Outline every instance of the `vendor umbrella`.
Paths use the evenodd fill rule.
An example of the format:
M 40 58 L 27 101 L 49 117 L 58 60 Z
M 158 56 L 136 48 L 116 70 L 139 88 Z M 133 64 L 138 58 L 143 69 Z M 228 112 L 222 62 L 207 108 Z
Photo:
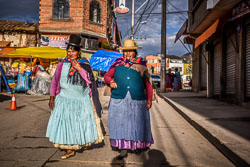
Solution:
M 113 62 L 118 58 L 122 56 L 122 53 L 115 52 L 111 51 L 103 50 L 100 49 L 92 55 L 90 61 L 91 68 L 97 70 L 104 71 L 108 71 Z
M 54 59 L 63 58 L 67 56 L 67 53 L 65 49 L 63 49 L 52 47 L 31 47 L 27 48 L 19 48 L 7 55 L 20 56 L 25 56 L 29 57 L 31 56 L 35 58 L 39 58 Z

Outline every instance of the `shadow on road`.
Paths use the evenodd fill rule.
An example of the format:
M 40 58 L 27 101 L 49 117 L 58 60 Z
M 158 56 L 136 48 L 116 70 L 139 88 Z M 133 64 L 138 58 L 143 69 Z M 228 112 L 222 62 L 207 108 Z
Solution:
M 111 164 L 112 167 L 126 167 L 126 163 L 124 159 L 119 159 L 116 157 L 114 157 Z
M 12 97 L 11 96 L 7 96 L 2 94 L 0 94 L 0 102 L 5 102 L 3 101 L 11 100 Z
M 148 154 L 148 158 L 146 159 L 143 158 L 143 167 L 171 167 L 169 163 L 168 163 L 166 158 L 165 156 L 160 150 L 152 149 L 153 150 L 149 150 L 147 154 Z
M 172 167 L 167 161 L 166 157 L 164 155 L 160 150 L 153 149 L 146 152 L 142 153 L 142 158 L 143 164 L 142 164 L 139 166 L 146 167 Z M 119 159 L 118 156 L 116 157 L 114 157 L 111 164 L 112 166 L 113 167 L 125 167 L 129 165 L 131 165 L 134 163 L 124 161 L 127 159 Z M 136 156 L 134 155 L 132 154 L 132 156 Z

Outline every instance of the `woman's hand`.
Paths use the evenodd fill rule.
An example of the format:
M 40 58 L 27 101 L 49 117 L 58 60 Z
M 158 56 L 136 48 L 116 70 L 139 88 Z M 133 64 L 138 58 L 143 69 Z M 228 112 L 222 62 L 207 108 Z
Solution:
M 110 83 L 110 87 L 113 88 L 117 88 L 117 83 L 113 80 L 111 80 Z
M 75 60 L 72 61 L 72 65 L 76 70 L 80 71 L 82 68 L 80 64 Z
M 55 96 L 50 96 L 49 106 L 52 111 L 54 107 Z
M 147 109 L 150 109 L 152 106 L 152 100 L 147 100 L 147 106 L 146 104 Z

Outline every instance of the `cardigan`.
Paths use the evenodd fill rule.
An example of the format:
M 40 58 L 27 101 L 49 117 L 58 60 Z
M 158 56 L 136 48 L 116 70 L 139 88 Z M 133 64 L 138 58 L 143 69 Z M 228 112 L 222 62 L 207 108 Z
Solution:
M 124 99 L 128 91 L 129 91 L 132 99 L 135 100 L 145 100 L 146 98 L 146 96 L 144 90 L 144 82 L 142 77 L 141 76 L 140 72 L 133 70 L 130 68 L 125 67 L 124 65 L 120 65 L 120 66 L 115 67 L 114 81 L 116 82 L 118 87 L 117 88 L 112 90 L 111 97 L 111 98 L 120 99 Z
M 146 94 L 147 100 L 152 100 L 153 91 L 152 84 L 151 85 L 148 81 L 144 80 L 144 82 L 146 90 Z M 111 81 L 114 77 L 115 72 L 115 68 L 113 68 L 109 69 L 109 71 L 104 75 L 104 79 L 107 84 L 110 84 Z

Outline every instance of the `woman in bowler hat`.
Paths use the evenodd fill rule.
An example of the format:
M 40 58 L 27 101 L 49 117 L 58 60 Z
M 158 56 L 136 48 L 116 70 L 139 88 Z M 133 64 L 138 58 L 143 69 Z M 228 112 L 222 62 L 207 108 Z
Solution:
M 89 62 L 85 59 L 80 57 L 80 46 L 81 38 L 77 35 L 70 35 L 69 42 L 67 48 L 67 56 L 63 62 L 59 62 L 51 84 L 49 107 L 51 108 L 52 112 L 48 123 L 46 135 L 55 147 L 66 150 L 65 154 L 60 158 L 65 159 L 75 155 L 75 151 L 94 143 L 102 142 L 103 137 L 101 132 L 98 129 L 98 125 L 95 117 L 101 117 L 101 106 L 93 74 Z

